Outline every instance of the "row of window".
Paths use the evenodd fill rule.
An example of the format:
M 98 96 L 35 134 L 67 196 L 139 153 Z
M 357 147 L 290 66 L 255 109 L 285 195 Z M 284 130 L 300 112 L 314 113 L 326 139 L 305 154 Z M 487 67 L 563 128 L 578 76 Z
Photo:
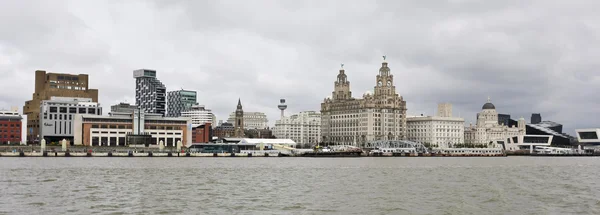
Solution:
M 53 107 L 49 107 L 49 113 L 61 113 L 78 114 L 76 113 L 83 114 L 95 114 L 102 115 L 101 110 L 101 109 L 94 108 L 90 108 L 80 107 L 79 108 L 75 107 L 59 107 L 51 106 Z
M 21 127 L 17 124 L 12 123 L 10 124 L 0 124 L 0 127 Z

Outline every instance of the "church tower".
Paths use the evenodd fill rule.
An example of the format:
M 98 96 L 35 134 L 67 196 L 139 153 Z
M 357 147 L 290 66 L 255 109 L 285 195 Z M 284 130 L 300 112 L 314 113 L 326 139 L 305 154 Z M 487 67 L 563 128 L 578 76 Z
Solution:
M 332 94 L 332 99 L 335 100 L 347 100 L 352 98 L 350 88 L 350 83 L 347 79 L 347 76 L 343 67 L 343 64 L 341 64 L 341 68 L 337 77 L 337 81 L 335 81 L 334 93 L 333 91 Z
M 244 114 L 241 102 L 241 99 L 238 99 L 238 102 L 237 107 L 235 113 L 234 136 L 237 138 L 241 138 L 245 137 L 244 130 Z

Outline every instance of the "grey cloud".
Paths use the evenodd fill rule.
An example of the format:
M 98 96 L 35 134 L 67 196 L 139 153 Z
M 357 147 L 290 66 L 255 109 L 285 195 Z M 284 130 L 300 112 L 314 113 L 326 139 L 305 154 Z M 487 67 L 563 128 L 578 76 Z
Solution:
M 160 80 L 170 89 L 184 88 L 199 91 L 199 101 L 217 113 L 219 119 L 225 119 L 235 108 L 237 98 L 241 98 L 246 111 L 265 111 L 273 123 L 280 115 L 276 106 L 280 97 L 288 99 L 290 113 L 307 110 L 318 110 L 324 97 L 330 95 L 340 63 L 344 63 L 355 97 L 360 97 L 367 90 L 372 91 L 382 55 L 387 55 L 398 91 L 408 102 L 409 114 L 432 114 L 438 102 L 452 102 L 456 113 L 472 121 L 487 97 L 491 97 L 499 112 L 528 118 L 531 112 L 541 112 L 544 118 L 564 123 L 566 131 L 572 133 L 575 128 L 596 126 L 600 106 L 598 60 L 598 16 L 599 3 L 595 1 L 410 1 L 213 1 L 152 1 L 52 1 L 5 1 L 0 3 L 1 25 L 6 26 L 0 30 L 0 67 L 1 85 L 19 91 L 15 92 L 3 90 L 0 94 L 0 106 L 22 106 L 33 90 L 33 70 L 38 69 L 70 73 L 88 73 L 91 77 L 91 87 L 100 89 L 100 99 L 105 107 L 120 101 L 133 101 L 134 89 L 132 70 L 140 68 L 156 69 Z

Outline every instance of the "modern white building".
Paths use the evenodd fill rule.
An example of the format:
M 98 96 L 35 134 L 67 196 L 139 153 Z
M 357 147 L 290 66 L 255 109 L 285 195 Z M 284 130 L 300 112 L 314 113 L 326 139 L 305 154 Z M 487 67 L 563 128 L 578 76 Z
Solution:
M 268 120 L 266 114 L 261 112 L 243 112 L 243 128 L 246 129 L 265 129 L 269 127 L 268 124 Z M 236 116 L 235 112 L 232 112 L 229 117 L 227 121 L 227 122 L 235 125 L 235 122 Z
M 454 144 L 460 144 L 464 143 L 464 118 L 452 117 L 428 116 L 409 116 L 407 119 L 407 123 L 408 133 L 407 131 L 408 140 L 427 145 L 428 144 L 436 148 L 448 148 Z
M 184 117 L 191 118 L 192 122 L 192 126 L 195 127 L 202 125 L 206 123 L 211 123 L 213 127 L 216 127 L 216 118 L 215 116 L 210 109 L 206 109 L 204 105 L 193 105 L 189 110 L 181 112 L 181 117 Z
M 102 115 L 102 109 L 98 103 L 93 102 L 91 98 L 59 97 L 51 97 L 51 100 L 42 100 L 40 108 L 40 122 L 39 126 L 40 130 L 40 139 L 45 139 L 49 142 L 62 140 L 63 139 L 72 140 L 74 133 L 74 115 L 77 114 Z
M 586 148 L 589 148 L 600 149 L 600 128 L 590 128 L 588 129 L 576 129 L 578 143 Z
M 524 118 L 520 118 L 518 121 L 518 126 L 509 127 L 505 125 L 500 125 L 498 121 L 498 114 L 494 106 L 488 97 L 488 101 L 483 105 L 482 110 L 477 116 L 477 122 L 475 126 L 471 125 L 465 129 L 465 143 L 485 145 L 493 144 L 493 140 L 503 140 L 507 138 L 526 134 L 526 123 Z
M 297 143 L 301 145 L 310 145 L 319 143 L 321 140 L 321 113 L 314 111 L 305 111 L 300 113 L 289 116 L 276 121 L 274 129 L 274 136 L 278 138 L 287 139 L 291 139 Z
M 497 148 L 502 148 L 507 151 L 529 150 L 532 154 L 536 147 L 550 147 L 554 136 L 550 135 L 518 135 L 516 136 L 510 137 L 503 139 L 498 139 L 493 141 L 496 145 Z

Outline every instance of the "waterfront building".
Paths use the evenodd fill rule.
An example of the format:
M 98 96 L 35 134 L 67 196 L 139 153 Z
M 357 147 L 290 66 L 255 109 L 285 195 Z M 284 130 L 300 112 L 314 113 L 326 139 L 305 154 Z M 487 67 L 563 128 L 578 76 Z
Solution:
M 343 67 L 339 71 L 337 79 L 334 83 L 334 90 L 331 97 L 325 98 L 321 106 L 321 112 L 322 116 L 321 125 L 321 129 L 322 141 L 331 144 L 344 144 L 349 145 L 356 144 L 363 145 L 369 141 L 382 140 L 403 140 L 407 138 L 406 106 L 406 102 L 403 97 L 396 93 L 394 78 L 384 57 L 384 61 L 375 80 L 376 84 L 374 88 L 374 94 L 368 91 L 364 93 L 362 98 L 353 98 L 350 89 L 350 83 Z
M 457 117 L 424 116 L 409 116 L 407 119 L 407 123 L 408 133 L 407 131 L 408 140 L 424 144 L 431 147 L 440 148 L 449 148 L 456 144 L 460 144 L 464 143 L 464 119 Z
M 540 113 L 533 113 L 531 116 L 531 121 L 530 119 L 531 124 L 537 124 L 542 122 L 542 117 Z
M 120 104 L 112 105 L 111 108 L 111 112 L 122 113 L 132 113 L 139 108 L 135 105 L 132 105 L 128 103 L 118 103 Z
M 584 146 L 584 148 L 588 148 L 598 150 L 600 149 L 600 128 L 588 128 L 586 129 L 576 129 L 578 145 L 579 144 Z
M 112 113 L 108 116 L 104 116 L 84 114 L 76 114 L 74 120 L 74 145 L 97 146 L 122 146 L 135 145 L 158 146 L 161 140 L 168 147 L 175 147 L 178 141 L 181 141 L 183 146 L 190 146 L 192 139 L 192 133 L 191 120 L 187 118 L 169 118 L 157 113 L 146 113 L 137 110 L 133 113 Z
M 155 113 L 160 114 L 164 116 L 166 107 L 166 88 L 164 84 L 157 79 L 156 72 L 155 70 L 144 69 L 140 69 L 133 72 L 133 76 L 136 80 L 136 106 L 137 106 L 147 113 Z
M 551 142 L 552 146 L 566 146 L 571 145 L 571 143 L 575 142 L 575 138 L 569 135 L 562 132 L 562 125 L 551 121 L 544 121 L 537 124 L 526 124 L 526 135 L 548 135 L 552 136 Z
M 40 111 L 40 138 L 45 139 L 48 143 L 53 142 L 58 142 L 61 140 L 65 139 L 69 141 L 73 140 L 74 130 L 74 115 L 79 114 L 102 115 L 102 109 L 97 102 L 93 102 L 91 98 L 58 97 L 51 97 L 50 100 L 45 100 L 41 102 Z
M 245 137 L 244 130 L 244 121 L 245 123 L 244 117 L 244 113 L 243 108 L 241 103 L 241 99 L 238 99 L 238 102 L 237 107 L 235 113 L 234 129 L 234 137 L 240 138 Z
M 500 125 L 498 122 L 498 114 L 494 106 L 488 97 L 488 101 L 482 106 L 482 110 L 477 116 L 477 122 L 475 126 L 471 125 L 465 129 L 465 143 L 474 144 L 484 145 L 488 145 L 492 144 L 494 140 L 502 140 L 507 138 L 526 134 L 526 124 L 524 118 L 518 119 L 518 126 L 514 126 L 510 127 L 506 125 Z
M 87 74 L 80 74 L 76 75 L 72 74 L 54 73 L 48 73 L 42 70 L 37 70 L 35 73 L 35 88 L 31 100 L 26 101 L 23 107 L 23 114 L 27 116 L 27 139 L 31 142 L 39 139 L 40 122 L 40 105 L 42 100 L 48 100 L 52 97 L 66 97 L 91 98 L 93 102 L 98 102 L 98 89 L 89 89 L 89 78 Z
M 234 137 L 235 135 L 235 128 L 233 124 L 231 123 L 225 122 L 213 129 L 213 136 L 218 138 L 219 139 Z
M 207 143 L 212 141 L 213 131 L 211 127 L 212 124 L 209 122 L 207 122 L 203 124 L 192 128 L 192 143 Z
M 242 122 L 245 129 L 265 129 L 269 127 L 268 124 L 268 119 L 265 113 L 261 112 L 243 112 L 243 118 Z M 235 124 L 236 114 L 236 112 L 234 112 L 229 115 L 227 122 L 234 124 Z
M 532 154 L 536 147 L 549 147 L 553 141 L 553 135 L 515 135 L 517 136 L 508 137 L 505 139 L 497 139 L 493 141 L 497 148 L 502 148 L 503 150 L 510 151 L 529 150 Z
M 181 116 L 182 112 L 189 110 L 192 106 L 197 105 L 197 91 L 192 91 L 180 89 L 182 90 L 170 91 L 167 94 L 167 116 L 172 117 L 177 117 Z
M 0 110 L 0 144 L 18 144 L 22 141 L 21 137 L 22 133 L 22 116 L 18 113 L 18 109 L 14 108 L 11 110 Z
M 211 125 L 216 125 L 216 118 L 215 116 L 210 109 L 206 109 L 204 105 L 192 105 L 188 110 L 181 112 L 181 116 L 183 117 L 187 117 L 191 118 L 193 127 L 197 127 L 198 126 L 203 125 L 206 123 L 211 123 Z
M 276 121 L 274 129 L 274 134 L 276 138 L 285 139 L 290 139 L 303 146 L 315 145 L 321 142 L 321 113 L 314 111 L 306 111 L 286 117 L 285 116 L 281 119 Z

